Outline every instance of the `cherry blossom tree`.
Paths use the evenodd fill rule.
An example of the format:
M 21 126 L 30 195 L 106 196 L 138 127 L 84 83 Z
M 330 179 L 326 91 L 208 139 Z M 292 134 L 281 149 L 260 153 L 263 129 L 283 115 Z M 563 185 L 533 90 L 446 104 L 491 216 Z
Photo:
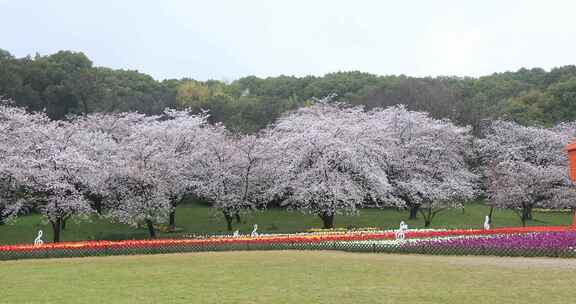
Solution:
M 26 199 L 30 200 L 52 226 L 54 242 L 59 242 L 61 229 L 66 220 L 73 217 L 84 217 L 90 214 L 92 210 L 79 189 L 79 185 L 89 186 L 94 183 L 98 175 L 93 174 L 97 168 L 97 164 L 88 159 L 83 152 L 84 147 L 90 143 L 88 139 L 99 134 L 78 130 L 68 123 L 51 121 L 43 114 L 28 114 L 23 109 L 0 107 L 3 124 L 0 128 L 6 131 L 3 144 L 6 153 L 5 157 L 10 165 L 4 168 L 8 175 L 17 180 L 31 195 Z M 7 209 L 9 214 L 14 217 L 23 205 L 23 200 L 18 200 Z
M 265 205 L 267 190 L 271 181 L 266 169 L 270 155 L 262 138 L 254 135 L 235 135 L 227 133 L 221 126 L 214 126 L 210 138 L 206 138 L 204 143 L 206 147 L 203 157 L 199 158 L 196 166 L 191 171 L 195 175 L 193 179 L 199 181 L 195 192 L 204 199 L 212 203 L 214 208 L 222 212 L 227 222 L 227 229 L 231 231 L 234 217 L 239 222 L 241 213 L 253 210 Z
M 143 132 L 135 132 L 119 143 L 115 156 L 115 163 L 110 168 L 104 192 L 107 208 L 107 216 L 119 222 L 136 226 L 143 224 L 147 227 L 151 237 L 156 237 L 154 224 L 165 223 L 172 208 L 167 194 L 168 190 L 164 188 L 166 184 L 160 175 L 162 158 L 162 146 L 155 140 L 148 138 Z
M 109 137 L 111 141 L 107 143 L 94 144 L 85 150 L 91 160 L 98 161 L 101 169 L 96 173 L 101 175 L 100 181 L 104 181 L 99 185 L 96 185 L 90 189 L 85 189 L 84 194 L 98 214 L 103 214 L 106 206 L 105 201 L 106 190 L 108 189 L 108 185 L 105 181 L 110 181 L 110 175 L 119 164 L 115 163 L 122 142 L 134 132 L 140 126 L 148 124 L 158 120 L 159 116 L 148 116 L 143 114 L 132 112 L 127 112 L 123 113 L 95 113 L 87 115 L 68 117 L 77 129 L 86 130 L 93 132 L 98 132 Z
M 160 175 L 164 180 L 165 185 L 164 188 L 169 198 L 170 203 L 172 207 L 169 217 L 169 226 L 171 230 L 175 229 L 175 216 L 176 208 L 186 194 L 194 193 L 194 189 L 198 188 L 199 181 L 190 177 L 188 173 L 191 170 L 195 170 L 195 164 L 205 157 L 206 145 L 206 140 L 214 136 L 218 129 L 208 125 L 208 113 L 193 114 L 187 110 L 182 111 L 166 110 L 163 117 L 161 117 L 161 123 L 152 136 L 156 137 L 162 148 L 162 161 L 159 170 Z
M 272 143 L 274 159 L 270 167 L 275 169 L 274 186 L 270 189 L 275 195 L 285 198 L 283 204 L 290 208 L 317 215 L 322 219 L 324 228 L 332 228 L 334 224 L 334 215 L 343 213 L 352 214 L 357 213 L 357 208 L 367 201 L 374 201 L 389 205 L 402 204 L 392 196 L 393 189 L 386 172 L 386 159 L 381 146 L 372 135 L 370 118 L 361 107 L 350 108 L 343 105 L 330 103 L 328 99 L 324 99 L 309 107 L 300 109 L 281 118 L 267 133 Z
M 574 135 L 574 129 L 568 123 L 554 128 L 526 127 L 512 122 L 494 121 L 483 129 L 484 138 L 480 140 L 479 153 L 481 157 L 488 183 L 489 204 L 496 207 L 510 209 L 516 211 L 524 226 L 527 221 L 532 219 L 532 210 L 537 207 L 552 208 L 574 208 L 576 204 L 576 192 L 567 174 L 567 159 L 565 154 L 564 147 Z
M 6 211 L 6 208 L 14 204 L 15 200 L 15 179 L 10 175 L 10 171 L 8 165 L 10 164 L 8 160 L 12 149 L 13 139 L 12 133 L 15 126 L 13 125 L 19 122 L 14 116 L 16 109 L 9 107 L 9 101 L 0 99 L 0 179 L 0 224 L 4 224 L 4 219 L 10 211 Z M 22 111 L 23 117 L 27 114 Z
M 153 207 L 150 211 L 155 214 L 143 215 L 147 198 L 158 198 L 159 193 L 167 197 L 171 207 L 167 217 L 171 229 L 175 229 L 175 207 L 193 184 L 183 175 L 199 153 L 201 139 L 205 130 L 207 114 L 193 115 L 188 111 L 166 110 L 162 116 L 147 116 L 136 113 L 124 113 L 94 114 L 76 118 L 76 124 L 88 129 L 102 132 L 110 135 L 116 145 L 110 149 L 99 149 L 93 157 L 98 158 L 102 165 L 107 167 L 107 183 L 96 192 L 89 194 L 96 206 L 107 198 L 108 215 L 119 221 L 133 225 L 147 224 L 151 235 L 155 235 L 154 225 L 165 221 L 159 219 L 166 209 Z M 147 171 L 143 176 L 136 169 Z M 161 211 L 157 215 L 154 211 Z
M 22 146 L 18 144 L 18 138 L 16 133 L 20 128 L 38 123 L 42 123 L 46 121 L 46 117 L 40 114 L 33 114 L 27 113 L 23 108 L 14 107 L 11 101 L 5 100 L 0 100 L 0 197 L 0 223 L 2 223 L 6 217 L 15 217 L 21 209 L 31 205 L 24 198 L 24 194 L 21 183 L 14 177 L 13 170 L 16 161 L 23 160 L 17 156 L 21 153 Z
M 191 162 L 194 162 L 201 148 L 200 139 L 205 137 L 206 121 L 207 115 L 192 115 L 186 111 L 175 111 L 167 110 L 163 116 L 148 118 L 144 120 L 138 119 L 117 130 L 107 131 L 113 134 L 118 133 L 122 136 L 115 136 L 118 146 L 115 152 L 115 160 L 111 165 L 108 181 L 108 187 L 105 191 L 109 209 L 109 216 L 120 222 L 133 225 L 146 224 L 151 237 L 155 237 L 155 225 L 166 222 L 168 218 L 173 226 L 176 203 L 194 186 L 194 181 L 186 179 L 185 173 Z
M 425 227 L 429 227 L 434 217 L 440 212 L 448 208 L 462 208 L 464 201 L 474 198 L 477 194 L 478 178 L 469 168 L 467 160 L 472 141 L 469 128 L 457 126 L 447 120 L 440 120 L 430 117 L 427 113 L 408 111 L 402 105 L 385 109 L 376 109 L 370 112 L 370 136 L 383 145 L 381 148 L 385 153 L 388 177 L 393 188 L 393 195 L 410 208 L 410 218 L 414 220 L 418 211 L 424 217 Z

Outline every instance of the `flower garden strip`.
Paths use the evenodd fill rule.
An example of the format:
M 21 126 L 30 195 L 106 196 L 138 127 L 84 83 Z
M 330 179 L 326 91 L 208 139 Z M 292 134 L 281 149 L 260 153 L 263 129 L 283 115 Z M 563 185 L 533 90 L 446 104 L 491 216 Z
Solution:
M 110 255 L 168 253 L 206 251 L 241 250 L 274 250 L 297 249 L 301 250 L 318 249 L 370 252 L 392 252 L 438 254 L 467 254 L 539 256 L 554 256 L 573 257 L 576 246 L 576 229 L 570 226 L 554 226 L 550 227 L 522 227 L 500 228 L 488 230 L 479 229 L 431 230 L 412 230 L 406 232 L 407 242 L 380 242 L 395 239 L 394 231 L 334 233 L 308 233 L 288 235 L 263 235 L 256 237 L 242 236 L 238 237 L 226 236 L 210 237 L 199 239 L 169 239 L 147 240 L 103 241 L 69 242 L 46 244 L 36 246 L 29 244 L 0 246 L 0 259 L 39 258 Z
M 562 232 L 538 232 L 523 234 L 505 234 L 486 236 L 478 236 L 472 237 L 468 236 L 439 239 L 428 239 L 416 240 L 402 245 L 406 250 L 415 249 L 419 250 L 423 248 L 431 253 L 446 251 L 458 254 L 473 255 L 484 254 L 512 256 L 576 256 L 576 231 L 566 231 Z

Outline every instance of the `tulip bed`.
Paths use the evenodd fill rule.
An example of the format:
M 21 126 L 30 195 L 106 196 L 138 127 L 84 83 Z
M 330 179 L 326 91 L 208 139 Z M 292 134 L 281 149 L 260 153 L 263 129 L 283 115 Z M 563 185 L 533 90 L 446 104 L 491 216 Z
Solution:
M 475 255 L 528 256 L 542 256 L 575 257 L 576 239 L 576 227 L 566 226 L 549 226 L 545 227 L 514 227 L 485 230 L 481 229 L 429 230 L 410 230 L 406 232 L 406 241 L 395 241 L 395 231 L 362 231 L 340 232 L 321 232 L 294 234 L 249 236 L 219 236 L 188 239 L 174 239 L 107 241 L 68 242 L 37 245 L 27 244 L 0 246 L 0 259 L 42 258 L 165 253 L 237 250 L 285 250 L 289 249 L 306 250 L 337 250 L 361 252 L 376 252 Z
M 429 254 L 448 252 L 461 255 L 489 255 L 512 256 L 538 256 L 561 257 L 576 257 L 576 231 L 564 231 L 562 232 L 538 232 L 523 234 L 508 234 L 470 237 L 470 236 L 439 239 L 427 239 L 410 242 L 402 245 L 406 251 L 416 251 Z

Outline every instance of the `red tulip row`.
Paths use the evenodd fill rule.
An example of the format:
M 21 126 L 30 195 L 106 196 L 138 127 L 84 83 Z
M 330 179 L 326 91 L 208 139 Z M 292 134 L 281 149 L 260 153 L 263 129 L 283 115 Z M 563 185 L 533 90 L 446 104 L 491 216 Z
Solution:
M 224 244 L 280 244 L 313 243 L 332 241 L 351 241 L 384 240 L 395 239 L 395 234 L 392 230 L 383 232 L 355 232 L 328 234 L 263 235 L 256 237 L 243 236 L 237 237 L 219 237 L 200 239 L 169 239 L 147 240 L 103 241 L 92 241 L 72 242 L 52 243 L 39 245 L 27 244 L 0 246 L 0 252 L 13 251 L 27 252 L 39 250 L 62 249 L 72 250 L 81 249 L 110 249 L 119 248 L 123 249 L 136 248 L 151 248 L 166 247 L 178 245 L 203 246 L 212 246 Z M 426 238 L 456 236 L 476 235 L 516 234 L 521 233 L 575 231 L 576 227 L 570 226 L 537 226 L 535 227 L 520 227 L 498 228 L 488 230 L 480 229 L 429 230 L 410 230 L 406 232 L 406 238 Z

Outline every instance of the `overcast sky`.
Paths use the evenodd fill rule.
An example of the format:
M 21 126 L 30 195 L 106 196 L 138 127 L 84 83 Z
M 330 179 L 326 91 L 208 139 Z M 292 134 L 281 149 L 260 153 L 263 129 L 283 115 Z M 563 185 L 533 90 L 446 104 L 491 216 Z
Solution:
M 444 75 L 477 76 L 527 67 L 548 68 L 576 63 L 576 1 L 545 0 L 537 1 L 493 0 L 427 1 L 405 0 L 383 1 L 341 0 L 319 1 L 315 0 L 253 1 L 247 0 L 211 1 L 83 0 L 0 0 L 0 47 L 19 57 L 38 52 L 43 55 L 65 49 L 85 52 L 96 66 L 140 70 L 158 79 L 189 77 L 204 80 L 209 79 L 232 80 L 243 76 L 318 75 L 336 71 L 357 70 L 384 75 L 403 74 L 414 76 Z

